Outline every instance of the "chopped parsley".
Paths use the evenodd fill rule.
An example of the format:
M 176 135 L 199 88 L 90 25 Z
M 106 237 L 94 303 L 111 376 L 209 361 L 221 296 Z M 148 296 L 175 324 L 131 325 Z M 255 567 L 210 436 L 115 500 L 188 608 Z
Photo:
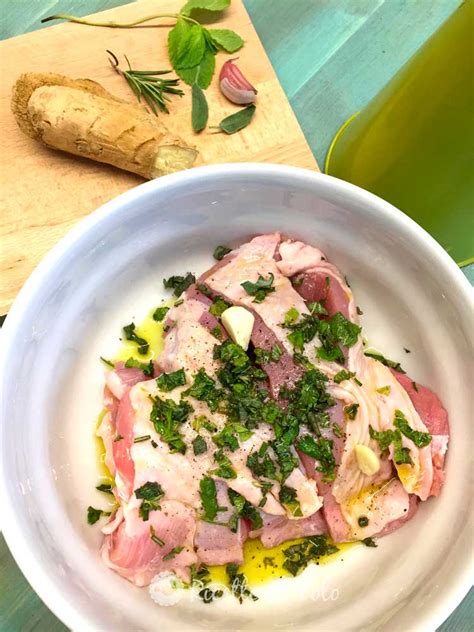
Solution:
M 366 351 L 365 350 L 364 355 L 374 359 L 380 362 L 387 367 L 392 368 L 396 371 L 405 374 L 406 372 L 402 368 L 399 362 L 394 361 L 386 358 L 381 354 L 376 352 Z
M 185 374 L 184 369 L 180 369 L 176 371 L 171 373 L 164 373 L 159 376 L 156 380 L 157 385 L 160 390 L 165 392 L 169 392 L 173 390 L 178 387 L 186 384 L 186 378 Z
M 143 521 L 148 521 L 150 511 L 159 510 L 160 508 L 159 501 L 164 497 L 164 492 L 161 486 L 156 482 L 151 482 L 149 481 L 134 491 L 136 498 L 142 500 L 139 511 L 139 515 Z
M 169 310 L 169 307 L 165 306 L 161 307 L 159 307 L 154 311 L 153 315 L 153 319 L 158 322 L 162 322 L 165 318 Z
M 127 340 L 135 342 L 138 346 L 137 350 L 140 355 L 146 355 L 149 350 L 149 343 L 143 338 L 138 336 L 135 332 L 135 325 L 133 322 L 128 325 L 123 327 L 123 331 L 126 339 Z
M 254 303 L 260 303 L 264 301 L 268 294 L 275 291 L 275 287 L 273 287 L 274 275 L 270 272 L 267 280 L 259 274 L 256 282 L 255 283 L 248 281 L 241 283 L 242 288 L 243 287 L 247 294 L 254 297 Z
M 221 432 L 213 437 L 213 442 L 219 447 L 227 447 L 233 452 L 237 450 L 239 446 L 239 441 L 245 441 L 252 436 L 252 431 L 249 430 L 244 426 L 236 422 L 228 422 Z
M 293 324 L 298 320 L 299 316 L 299 312 L 295 307 L 291 307 L 286 313 L 284 319 L 284 323 L 283 323 L 285 327 L 288 327 Z
M 232 249 L 226 246 L 220 245 L 215 248 L 215 249 L 213 253 L 213 257 L 218 261 L 220 261 L 228 254 L 232 251 Z
M 402 445 L 402 436 L 400 430 L 395 430 L 377 431 L 369 424 L 369 431 L 370 437 L 378 442 L 379 446 L 382 451 L 388 450 L 389 446 L 393 443 L 394 450 L 393 455 L 393 459 L 396 465 L 406 464 L 413 465 L 413 462 L 410 455 L 410 450 Z
M 163 284 L 166 289 L 173 289 L 173 293 L 178 299 L 182 293 L 188 289 L 196 280 L 195 276 L 189 272 L 184 276 L 172 276 L 167 279 L 163 279 Z
M 112 512 L 109 512 L 89 506 L 87 509 L 87 521 L 89 525 L 93 525 L 94 524 L 99 520 L 101 516 L 110 516 Z
M 305 538 L 302 543 L 294 544 L 283 550 L 283 553 L 286 559 L 282 566 L 294 576 L 298 575 L 302 571 L 312 562 L 317 562 L 321 557 L 331 555 L 339 551 L 335 545 L 328 543 L 325 535 L 318 535 Z
M 154 370 L 153 362 L 151 360 L 147 363 L 141 362 L 130 356 L 124 364 L 125 368 L 137 368 L 141 370 L 146 376 L 153 376 Z
M 213 423 L 209 421 L 205 415 L 200 415 L 194 419 L 193 419 L 192 423 L 192 427 L 197 433 L 203 428 L 207 430 L 208 432 L 213 433 L 217 431 L 217 426 Z
M 395 412 L 394 426 L 405 436 L 412 441 L 419 448 L 423 448 L 430 444 L 432 437 L 430 433 L 426 432 L 418 431 L 414 430 L 410 427 L 406 418 L 402 412 L 398 408 Z
M 344 363 L 344 355 L 339 345 L 340 344 L 345 347 L 352 347 L 356 342 L 361 331 L 361 327 L 345 318 L 341 312 L 337 312 L 334 316 L 326 320 L 319 321 L 319 329 L 318 333 L 322 346 L 317 349 L 317 356 L 322 359 Z
M 342 369 L 334 376 L 333 381 L 338 384 L 339 384 L 343 381 L 348 380 L 355 376 L 355 373 L 347 370 L 346 369 Z
M 262 445 L 258 451 L 252 452 L 248 455 L 246 464 L 252 472 L 257 478 L 264 477 L 270 479 L 276 479 L 277 470 L 275 462 L 273 461 L 268 453 L 261 448 L 265 446 L 268 447 L 269 443 L 262 443 Z
M 167 443 L 172 453 L 177 452 L 184 454 L 186 451 L 186 445 L 179 431 L 179 426 L 186 421 L 189 415 L 193 410 L 191 405 L 184 401 L 177 404 L 171 399 L 162 400 L 159 398 L 152 398 L 153 404 L 150 419 L 153 424 L 156 431 L 165 443 Z
M 163 561 L 167 561 L 172 559 L 181 552 L 184 548 L 183 546 L 176 546 L 167 554 L 163 557 Z
M 226 567 L 226 571 L 229 581 L 232 594 L 242 603 L 244 598 L 250 598 L 254 601 L 258 600 L 258 597 L 251 592 L 247 587 L 247 579 L 243 573 L 238 573 L 238 564 L 228 564 Z
M 353 420 L 355 420 L 360 405 L 358 403 L 354 403 L 344 407 L 344 412 L 348 418 L 348 419 Z
M 193 449 L 194 455 L 196 455 L 197 456 L 206 452 L 208 448 L 207 449 L 207 444 L 204 438 L 199 435 L 197 436 L 196 436 L 192 442 Z
M 316 301 L 308 303 L 307 306 L 311 314 L 325 315 L 329 315 L 325 307 L 324 306 L 325 302 L 324 299 L 320 301 Z

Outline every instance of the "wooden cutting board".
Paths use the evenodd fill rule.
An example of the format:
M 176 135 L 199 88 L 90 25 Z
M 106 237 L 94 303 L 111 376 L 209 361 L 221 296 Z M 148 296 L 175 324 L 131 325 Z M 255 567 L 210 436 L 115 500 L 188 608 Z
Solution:
M 11 88 L 18 76 L 27 71 L 52 72 L 94 79 L 122 98 L 134 100 L 127 83 L 111 69 L 105 50 L 110 48 L 121 60 L 125 52 L 135 68 L 170 68 L 166 50 L 167 35 L 175 20 L 170 19 L 151 22 L 156 25 L 132 29 L 98 28 L 76 24 L 64 23 L 1 42 L 0 117 L 3 149 L 0 158 L 0 314 L 6 313 L 19 290 L 42 257 L 79 219 L 122 192 L 143 182 L 140 177 L 103 165 L 47 149 L 21 133 L 10 111 Z M 200 164 L 249 161 L 283 163 L 318 170 L 317 165 L 241 0 L 233 0 L 231 7 L 220 17 L 218 27 L 234 29 L 245 39 L 245 46 L 237 53 L 240 68 L 258 90 L 257 112 L 250 126 L 241 132 L 232 136 L 206 131 L 198 136 L 192 132 L 190 118 L 190 89 L 185 85 L 186 96 L 173 102 L 170 115 L 162 115 L 168 127 L 200 150 Z M 185 0 L 143 0 L 94 15 L 101 21 L 129 21 L 157 13 L 177 13 Z M 218 71 L 229 55 L 218 53 L 216 60 L 216 73 L 207 94 L 210 111 L 209 125 L 217 124 L 222 118 L 238 109 L 220 94 L 217 82 Z

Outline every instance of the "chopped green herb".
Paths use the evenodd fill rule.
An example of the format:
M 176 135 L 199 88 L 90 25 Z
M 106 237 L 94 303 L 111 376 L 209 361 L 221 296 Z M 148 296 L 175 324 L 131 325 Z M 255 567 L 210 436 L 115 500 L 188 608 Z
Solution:
M 317 440 L 316 441 L 312 435 L 302 435 L 297 442 L 297 449 L 317 460 L 319 464 L 316 469 L 324 474 L 327 480 L 333 480 L 335 476 L 335 472 L 336 464 L 332 449 L 333 445 L 332 441 L 329 440 L 322 437 Z
M 228 496 L 231 503 L 234 507 L 236 511 L 233 515 L 235 517 L 230 527 L 234 527 L 234 533 L 237 529 L 238 519 L 240 517 L 248 519 L 250 523 L 251 530 L 256 530 L 262 528 L 263 524 L 262 517 L 255 507 L 251 504 L 242 496 L 228 487 Z
M 408 354 L 412 352 L 408 349 L 404 347 L 403 346 L 404 351 Z
M 222 338 L 223 334 L 223 332 L 220 326 L 218 325 L 217 325 L 211 330 L 211 334 L 216 338 L 219 340 Z
M 110 360 L 105 359 L 104 357 L 100 356 L 100 360 L 105 364 L 111 368 L 114 369 L 115 367 L 115 363 Z
M 206 285 L 202 284 L 197 284 L 197 286 L 196 286 L 198 291 L 205 296 L 210 297 L 212 296 L 212 292 L 211 291 Z
M 165 318 L 169 310 L 169 307 L 163 306 L 165 307 L 159 307 L 154 311 L 153 315 L 153 319 L 158 322 L 162 322 Z
M 227 310 L 231 305 L 219 296 L 215 296 L 213 300 L 213 304 L 209 307 L 209 312 L 217 318 L 220 318 L 223 312 Z
M 182 546 L 176 546 L 167 554 L 163 557 L 163 561 L 167 561 L 174 558 L 177 555 L 185 548 Z
M 197 456 L 206 452 L 207 450 L 207 444 L 204 438 L 198 435 L 199 436 L 196 436 L 192 442 L 194 455 L 195 454 Z
M 362 382 L 355 377 L 354 376 L 354 381 L 358 386 L 362 386 Z
M 123 327 L 123 330 L 126 340 L 136 342 L 138 346 L 137 350 L 140 355 L 147 355 L 149 348 L 149 343 L 143 338 L 138 336 L 135 332 L 135 325 L 133 322 L 128 325 Z
M 271 362 L 278 362 L 283 355 L 283 351 L 280 346 L 276 344 L 272 346 L 270 350 L 267 350 L 259 348 L 255 348 L 254 352 L 255 352 L 256 363 L 260 365 L 267 364 Z
M 284 324 L 287 328 L 290 325 L 295 324 L 299 317 L 299 311 L 294 307 L 293 307 L 289 309 L 285 315 L 284 320 Z
M 263 559 L 264 568 L 270 567 L 274 568 L 277 566 L 274 561 L 275 559 L 276 558 L 272 557 L 265 556 Z
M 247 587 L 247 579 L 243 573 L 238 573 L 238 564 L 228 564 L 226 567 L 226 571 L 229 581 L 232 594 L 242 603 L 244 598 L 250 598 L 254 601 L 258 600 L 258 597 L 251 592 Z
M 329 276 L 326 276 L 325 279 L 325 283 L 326 287 L 330 288 L 331 280 Z
M 178 387 L 186 384 L 186 378 L 185 374 L 184 369 L 180 369 L 176 371 L 171 373 L 164 373 L 159 376 L 156 380 L 157 385 L 160 390 L 165 392 L 169 392 L 173 390 Z
M 175 275 L 163 280 L 164 287 L 167 289 L 173 289 L 173 293 L 178 299 L 182 293 L 188 289 L 196 280 L 195 276 L 189 272 L 184 276 L 179 276 Z
M 218 464 L 219 468 L 212 470 L 211 473 L 222 478 L 227 479 L 235 479 L 237 476 L 231 462 L 221 449 L 214 453 L 214 461 Z
M 200 492 L 201 502 L 203 507 L 205 519 L 212 522 L 217 515 L 219 509 L 217 499 L 217 491 L 215 482 L 211 477 L 206 477 L 200 480 Z
M 246 464 L 252 472 L 257 478 L 263 477 L 275 480 L 277 471 L 276 469 L 276 465 L 269 454 L 261 454 L 260 450 L 257 452 L 252 452 L 248 455 Z M 261 444 L 265 446 L 269 444 Z
M 254 283 L 249 281 L 246 281 L 240 284 L 249 295 L 254 297 L 254 303 L 259 303 L 263 302 L 268 294 L 274 292 L 275 288 L 273 286 L 274 276 L 271 272 L 267 280 L 259 274 L 258 277 L 257 282 Z
M 164 497 L 164 492 L 161 486 L 156 482 L 151 482 L 149 481 L 134 491 L 136 498 L 142 500 L 139 511 L 139 514 L 143 521 L 148 521 L 150 511 L 159 510 L 160 508 L 159 501 Z
M 151 436 L 149 435 L 145 435 L 137 437 L 135 437 L 133 442 L 136 443 L 140 443 L 151 439 Z
M 178 404 L 171 399 L 163 400 L 157 397 L 152 399 L 153 403 L 150 419 L 153 424 L 156 431 L 165 443 L 167 443 L 172 453 L 177 452 L 184 454 L 186 451 L 186 445 L 178 429 L 180 425 L 186 421 L 189 415 L 193 410 L 191 405 L 184 401 L 182 401 Z
M 113 442 L 117 442 L 122 440 L 123 438 L 123 436 L 119 434 L 118 436 L 117 434 L 115 438 L 114 438 Z
M 350 420 L 354 420 L 356 418 L 359 407 L 359 403 L 354 403 L 344 407 L 344 412 Z
M 400 430 L 400 432 L 413 442 L 418 448 L 423 448 L 430 444 L 432 438 L 431 434 L 427 432 L 417 431 L 413 430 L 409 425 L 407 420 L 401 410 L 395 410 L 395 415 L 394 426 Z
M 184 303 L 184 299 L 180 299 L 176 301 L 175 300 L 174 307 L 177 307 L 183 304 Z
M 311 314 L 325 315 L 329 315 L 324 305 L 325 302 L 324 299 L 320 301 L 316 301 L 308 303 L 307 306 Z
M 112 494 L 112 485 L 110 484 L 101 484 L 95 487 L 99 491 L 106 493 Z
M 419 390 L 416 382 L 412 381 L 412 387 L 417 393 L 418 391 Z
M 375 541 L 372 537 L 368 537 L 361 540 L 361 541 L 365 546 L 373 548 L 377 548 L 377 545 Z
M 357 306 L 356 309 L 358 315 L 363 315 L 363 311 L 361 310 L 359 306 Z
M 200 401 L 206 402 L 212 412 L 218 411 L 219 403 L 223 396 L 222 390 L 218 388 L 215 380 L 207 375 L 204 368 L 201 368 L 195 376 L 192 386 L 182 393 L 184 397 L 190 396 Z
M 213 257 L 218 261 L 220 261 L 228 254 L 233 250 L 227 246 L 223 246 L 221 245 L 216 247 L 213 253 Z
M 355 376 L 355 373 L 352 372 L 345 369 L 343 369 L 340 371 L 334 376 L 333 381 L 338 384 Z
M 321 557 L 331 555 L 339 551 L 337 547 L 329 543 L 324 535 L 318 535 L 305 538 L 302 543 L 294 544 L 283 550 L 283 553 L 286 559 L 282 566 L 294 576 L 298 575 L 302 571 L 312 562 L 317 562 Z
M 369 424 L 369 431 L 370 437 L 378 442 L 379 446 L 382 451 L 388 450 L 389 447 L 392 443 L 394 447 L 393 458 L 396 465 L 406 464 L 413 465 L 413 462 L 410 456 L 410 450 L 402 445 L 402 436 L 400 430 L 395 430 L 377 431 Z
M 391 390 L 391 386 L 387 385 L 376 389 L 376 392 L 383 395 L 389 395 Z
M 153 362 L 151 360 L 147 363 L 143 363 L 130 356 L 124 364 L 125 368 L 137 368 L 141 370 L 146 376 L 153 376 L 154 370 Z
M 89 525 L 93 525 L 94 524 L 99 520 L 101 516 L 110 516 L 112 512 L 109 512 L 89 506 L 87 509 L 87 521 Z
M 332 426 L 333 432 L 336 437 L 340 438 L 343 436 L 343 432 L 341 428 L 338 423 L 333 423 Z
M 318 335 L 322 345 L 317 351 L 317 356 L 322 359 L 344 363 L 344 355 L 338 344 L 347 347 L 351 347 L 356 343 L 361 330 L 361 327 L 345 318 L 341 312 L 337 312 L 336 314 L 327 320 L 319 321 L 319 328 Z
M 252 436 L 252 431 L 248 430 L 245 426 L 235 422 L 228 422 L 221 432 L 213 437 L 213 442 L 218 446 L 223 448 L 227 447 L 232 451 L 236 451 L 239 446 L 239 441 L 245 441 Z
M 208 420 L 205 415 L 200 415 L 194 419 L 193 419 L 192 423 L 192 427 L 197 433 L 202 429 L 200 428 L 205 428 L 208 432 L 213 433 L 217 431 L 217 426 Z
M 392 368 L 398 372 L 405 374 L 406 372 L 402 368 L 399 362 L 394 361 L 386 358 L 381 354 L 374 352 L 369 351 L 365 351 L 364 354 L 366 356 L 374 359 L 380 362 L 386 366 Z
M 284 505 L 290 512 L 294 517 L 302 517 L 303 515 L 301 509 L 300 504 L 297 498 L 297 494 L 296 489 L 285 485 L 282 485 L 279 492 L 279 499 L 282 505 Z
M 165 546 L 165 542 L 160 538 L 156 535 L 154 528 L 151 524 L 150 527 L 150 537 L 152 541 L 156 544 L 161 547 Z
M 361 527 L 367 527 L 369 523 L 369 521 L 367 517 L 365 516 L 360 516 L 358 519 L 358 525 Z

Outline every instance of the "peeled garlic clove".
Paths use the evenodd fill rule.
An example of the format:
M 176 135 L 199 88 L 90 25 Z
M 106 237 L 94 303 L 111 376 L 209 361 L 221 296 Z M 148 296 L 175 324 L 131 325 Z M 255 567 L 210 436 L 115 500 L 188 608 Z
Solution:
M 252 313 L 243 307 L 239 306 L 232 306 L 225 310 L 221 316 L 221 321 L 227 332 L 233 341 L 247 351 L 249 344 L 255 319 Z
M 228 60 L 222 67 L 219 78 L 220 88 L 225 97 L 235 104 L 243 105 L 252 103 L 256 101 L 257 90 L 247 81 L 238 67 L 234 64 L 232 60 Z
M 355 454 L 358 466 L 361 472 L 367 476 L 371 476 L 378 472 L 380 468 L 380 462 L 377 456 L 373 450 L 369 447 L 362 444 L 356 444 L 354 447 Z

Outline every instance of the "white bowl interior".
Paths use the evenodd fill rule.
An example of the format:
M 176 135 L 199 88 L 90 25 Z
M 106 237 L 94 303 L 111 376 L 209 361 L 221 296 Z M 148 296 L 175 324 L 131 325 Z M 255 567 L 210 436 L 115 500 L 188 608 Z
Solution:
M 49 255 L 27 284 L 6 322 L 2 360 L 2 493 L 8 510 L 2 521 L 6 538 L 26 576 L 48 605 L 72 628 L 105 630 L 270 629 L 292 627 L 297 629 L 372 630 L 432 629 L 453 609 L 466 590 L 471 539 L 469 526 L 471 495 L 469 462 L 472 449 L 470 312 L 467 283 L 446 254 L 413 222 L 376 197 L 332 178 L 285 167 L 236 165 L 199 169 L 142 185 L 108 204 L 83 222 Z M 85 523 L 86 506 L 104 504 L 96 490 L 98 470 L 93 433 L 101 402 L 103 370 L 97 358 L 114 352 L 124 323 L 139 319 L 163 297 L 162 277 L 189 271 L 200 272 L 213 263 L 210 254 L 217 243 L 236 244 L 257 233 L 275 230 L 319 246 L 347 276 L 363 311 L 362 324 L 371 344 L 399 361 L 414 379 L 438 392 L 450 414 L 451 435 L 446 484 L 440 498 L 428 501 L 406 527 L 379 542 L 377 550 L 356 546 L 332 564 L 309 568 L 301 577 L 258 587 L 259 602 L 241 605 L 230 599 L 209 606 L 189 597 L 173 608 L 161 608 L 153 603 L 146 590 L 139 590 L 104 567 L 97 556 L 101 535 Z

